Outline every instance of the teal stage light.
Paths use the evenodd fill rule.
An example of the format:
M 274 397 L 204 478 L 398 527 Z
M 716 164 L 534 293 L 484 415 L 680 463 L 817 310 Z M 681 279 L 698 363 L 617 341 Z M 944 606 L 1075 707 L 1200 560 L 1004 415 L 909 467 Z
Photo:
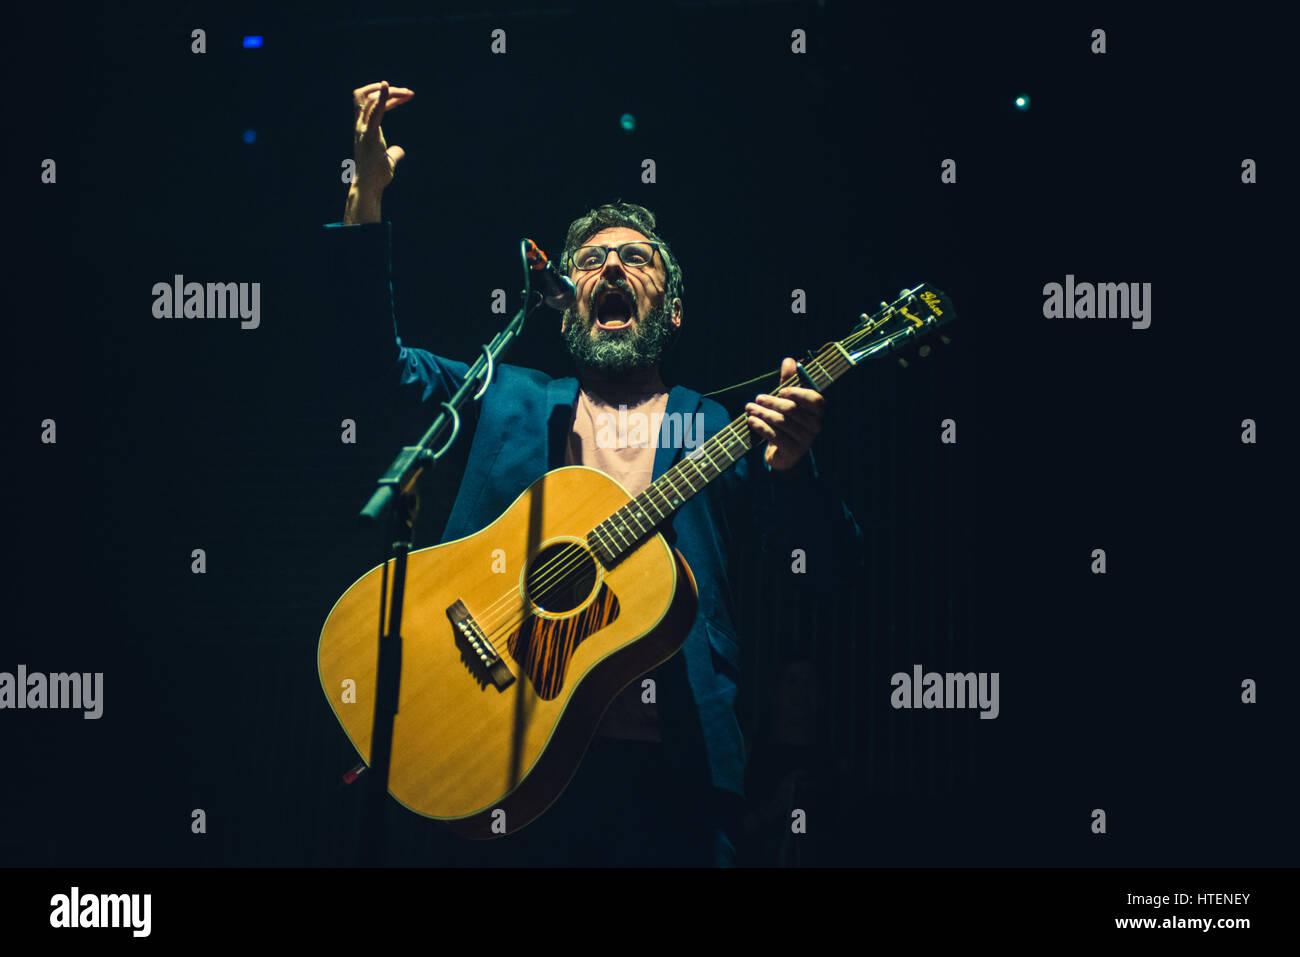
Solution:
M 1027 111 L 1030 107 L 1030 98 L 1026 95 L 1021 94 L 1014 101 L 1016 109 L 1022 112 Z
M 629 113 L 624 113 L 620 119 L 620 125 L 623 130 L 629 132 L 633 131 L 636 127 L 637 122 L 635 116 Z

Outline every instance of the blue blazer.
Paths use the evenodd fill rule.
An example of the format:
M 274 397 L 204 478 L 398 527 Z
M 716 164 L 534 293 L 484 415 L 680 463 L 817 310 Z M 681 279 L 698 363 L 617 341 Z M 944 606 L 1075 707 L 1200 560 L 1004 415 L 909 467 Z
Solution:
M 764 442 L 682 506 L 660 531 L 683 555 L 694 574 L 699 592 L 698 614 L 680 653 L 653 672 L 665 745 L 684 773 L 706 769 L 713 786 L 743 795 L 745 746 L 734 708 L 741 665 L 741 642 L 735 627 L 727 568 L 740 536 L 756 530 L 760 546 L 770 551 L 796 541 L 810 566 L 831 569 L 847 545 L 856 550 L 862 536 L 852 516 L 821 478 L 810 451 L 793 470 L 774 472 L 763 463 Z M 527 487 L 548 470 L 562 466 L 580 384 L 575 377 L 552 378 L 536 370 L 501 364 L 475 416 L 467 416 L 458 442 L 471 441 L 467 464 L 441 542 L 473 534 L 499 517 Z M 429 419 L 462 382 L 469 364 L 403 345 L 397 332 L 391 287 L 389 223 L 354 225 L 326 224 L 331 281 L 337 285 L 335 301 L 351 331 L 349 355 L 360 369 L 370 364 L 383 388 L 391 388 L 428 407 Z M 670 388 L 666 413 L 688 417 L 702 412 L 706 437 L 722 429 L 734 418 L 722 406 L 681 385 Z M 656 452 L 652 477 L 658 478 L 681 457 L 684 449 L 660 446 Z

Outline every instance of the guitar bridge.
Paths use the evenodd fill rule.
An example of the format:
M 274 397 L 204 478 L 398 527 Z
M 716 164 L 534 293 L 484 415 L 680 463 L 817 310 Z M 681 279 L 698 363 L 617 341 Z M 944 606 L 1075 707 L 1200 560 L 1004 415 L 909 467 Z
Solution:
M 515 678 L 490 639 L 474 619 L 462 601 L 458 599 L 445 611 L 452 624 L 466 640 L 470 648 L 478 657 L 488 676 L 499 691 L 503 691 L 513 683 Z

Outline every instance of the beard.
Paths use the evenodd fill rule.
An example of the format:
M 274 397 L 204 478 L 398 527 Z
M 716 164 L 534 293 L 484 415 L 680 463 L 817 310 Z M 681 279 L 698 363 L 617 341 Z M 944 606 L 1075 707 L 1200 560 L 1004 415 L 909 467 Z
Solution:
M 642 316 L 631 286 L 624 281 L 612 283 L 599 283 L 589 301 L 588 319 L 584 319 L 572 305 L 564 311 L 565 330 L 562 336 L 569 356 L 580 370 L 587 370 L 609 378 L 619 378 L 645 371 L 659 364 L 674 339 L 676 331 L 671 322 L 671 306 L 666 296 L 658 308 Z M 595 305 L 598 295 L 611 286 L 622 290 L 632 304 L 632 317 L 635 321 L 630 328 L 618 330 L 597 330 L 592 334 L 597 315 Z

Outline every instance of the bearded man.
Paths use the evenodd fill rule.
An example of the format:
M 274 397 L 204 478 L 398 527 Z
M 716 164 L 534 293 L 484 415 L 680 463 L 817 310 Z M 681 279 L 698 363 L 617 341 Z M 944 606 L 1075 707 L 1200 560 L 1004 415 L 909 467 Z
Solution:
M 796 387 L 757 397 L 746 408 L 756 448 L 680 507 L 660 531 L 688 562 L 698 586 L 698 613 L 680 651 L 612 701 L 573 780 L 552 807 L 516 834 L 486 844 L 484 860 L 534 864 L 731 865 L 743 814 L 745 747 L 735 708 L 742 644 L 735 627 L 728 575 L 738 531 L 798 528 L 809 560 L 832 562 L 834 535 L 855 545 L 860 537 L 856 522 L 818 475 L 809 449 L 821 426 L 824 404 L 816 390 Z M 668 428 L 633 442 L 634 430 L 609 430 L 611 421 L 703 423 L 704 433 L 679 427 L 676 434 L 701 440 L 730 424 L 724 407 L 683 386 L 666 387 L 660 375 L 661 361 L 683 327 L 683 272 L 649 209 L 625 202 L 592 209 L 569 225 L 561 264 L 576 286 L 576 300 L 563 314 L 560 331 L 577 375 L 556 380 L 538 371 L 503 363 L 465 430 L 472 433 L 467 466 L 441 541 L 460 539 L 489 525 L 542 473 L 564 465 L 585 465 L 609 474 L 634 497 L 688 452 L 685 441 L 661 442 Z M 354 89 L 356 170 L 341 223 L 327 224 L 336 302 L 360 337 L 355 355 L 377 354 L 389 385 L 418 395 L 432 414 L 461 384 L 469 365 L 404 345 L 396 330 L 389 277 L 390 227 L 381 217 L 381 197 L 405 151 L 385 143 L 380 124 L 387 112 L 412 100 L 414 92 L 381 82 Z M 782 380 L 795 374 L 794 359 L 782 359 Z

